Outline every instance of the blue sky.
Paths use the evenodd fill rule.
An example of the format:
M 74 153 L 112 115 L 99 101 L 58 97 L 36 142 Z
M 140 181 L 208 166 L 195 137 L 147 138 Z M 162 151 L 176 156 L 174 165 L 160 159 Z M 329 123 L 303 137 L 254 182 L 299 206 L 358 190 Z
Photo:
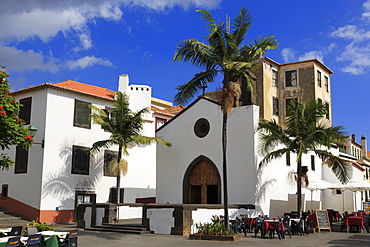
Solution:
M 116 90 L 119 74 L 129 74 L 131 83 L 149 85 L 153 87 L 153 96 L 165 100 L 172 101 L 176 92 L 175 87 L 187 81 L 199 70 L 186 63 L 174 63 L 172 60 L 177 43 L 184 39 L 195 38 L 202 40 L 207 34 L 207 28 L 194 9 L 208 9 L 216 19 L 225 20 L 226 13 L 232 18 L 237 15 L 241 7 L 247 7 L 253 16 L 253 23 L 247 35 L 247 40 L 253 40 L 259 36 L 275 34 L 280 46 L 276 50 L 268 51 L 265 55 L 280 63 L 291 62 L 314 58 L 319 59 L 333 71 L 332 82 L 333 118 L 334 125 L 344 125 L 349 134 L 355 133 L 358 139 L 362 135 L 370 136 L 368 125 L 370 118 L 368 113 L 370 85 L 370 0 L 320 0 L 302 1 L 284 0 L 280 1 L 230 0 L 66 0 L 20 0 L 14 1 L 0 0 L 1 7 L 0 18 L 0 64 L 5 65 L 11 75 L 9 79 L 12 91 L 47 82 L 55 83 L 69 79 Z M 221 82 L 217 80 L 210 89 L 220 86 Z

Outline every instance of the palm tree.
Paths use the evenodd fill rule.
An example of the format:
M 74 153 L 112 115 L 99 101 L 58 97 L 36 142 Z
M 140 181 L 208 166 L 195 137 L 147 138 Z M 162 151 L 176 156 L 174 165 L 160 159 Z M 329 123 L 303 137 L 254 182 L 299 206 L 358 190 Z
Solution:
M 265 155 L 259 165 L 260 167 L 265 165 L 274 159 L 279 158 L 288 152 L 297 154 L 297 169 L 296 173 L 297 189 L 297 211 L 301 214 L 302 204 L 301 191 L 302 183 L 308 184 L 306 170 L 302 168 L 302 157 L 309 152 L 313 152 L 324 161 L 336 176 L 342 183 L 348 182 L 352 175 L 352 167 L 337 156 L 333 155 L 330 151 L 333 143 L 342 143 L 348 137 L 343 134 L 344 126 L 331 126 L 326 116 L 329 112 L 329 104 L 311 98 L 301 103 L 293 99 L 288 107 L 285 126 L 280 125 L 274 120 L 268 121 L 264 119 L 260 119 L 258 129 L 260 132 L 260 144 L 259 149 L 261 153 Z M 277 144 L 281 144 L 285 147 L 273 151 Z
M 223 113 L 222 138 L 223 170 L 223 181 L 225 230 L 228 230 L 228 201 L 227 178 L 227 159 L 226 155 L 227 141 L 227 123 L 228 115 L 231 114 L 235 101 L 239 99 L 242 84 L 250 91 L 254 91 L 252 81 L 249 72 L 255 69 L 258 64 L 258 60 L 267 50 L 276 48 L 277 42 L 273 36 L 263 37 L 257 38 L 254 43 L 242 44 L 245 39 L 246 34 L 252 22 L 252 17 L 246 8 L 242 8 L 234 20 L 231 28 L 223 22 L 217 24 L 211 14 L 205 10 L 196 10 L 202 14 L 201 18 L 208 23 L 209 33 L 206 37 L 207 43 L 202 42 L 195 39 L 182 40 L 178 45 L 173 60 L 188 62 L 204 70 L 194 75 L 191 80 L 177 87 L 178 92 L 175 96 L 174 103 L 184 104 L 194 97 L 196 93 L 209 83 L 215 81 L 217 75 L 221 74 L 223 78 L 222 84 L 221 109 Z
M 127 96 L 121 92 L 117 92 L 116 98 L 114 104 L 114 109 L 109 113 L 102 109 L 93 106 L 93 111 L 92 116 L 93 122 L 102 126 L 102 129 L 111 133 L 109 139 L 95 142 L 92 146 L 91 150 L 92 154 L 98 152 L 102 149 L 107 149 L 114 145 L 118 145 L 118 153 L 116 162 L 113 162 L 113 172 L 115 173 L 117 180 L 116 189 L 116 203 L 119 204 L 121 175 L 126 170 L 127 162 L 121 155 L 129 156 L 128 147 L 132 145 L 148 145 L 158 143 L 164 146 L 170 147 L 171 143 L 158 137 L 148 137 L 141 134 L 143 127 L 144 119 L 143 121 L 142 114 L 150 112 L 147 108 L 134 112 L 130 110 Z M 117 222 L 119 217 L 117 207 Z

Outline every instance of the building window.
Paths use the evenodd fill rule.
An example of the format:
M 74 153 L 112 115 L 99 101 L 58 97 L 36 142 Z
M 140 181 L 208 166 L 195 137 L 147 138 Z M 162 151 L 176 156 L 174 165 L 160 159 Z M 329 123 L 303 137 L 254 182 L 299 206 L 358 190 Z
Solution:
M 76 100 L 75 101 L 74 121 L 74 122 L 73 126 L 78 127 L 91 129 L 91 110 L 90 105 L 92 104 L 87 102 Z
M 320 87 L 322 87 L 321 72 L 317 70 L 317 85 Z
M 286 99 L 286 107 L 285 105 L 286 109 L 286 116 L 288 111 L 288 110 L 291 104 L 291 101 L 294 99 L 292 98 L 288 98 L 290 99 Z M 298 99 L 297 98 L 293 98 L 296 99 L 294 100 L 298 102 Z
M 28 98 L 22 99 L 18 102 L 23 105 L 20 107 L 19 118 L 23 120 L 24 120 L 25 124 L 30 124 L 31 116 L 31 111 L 32 97 L 30 97 Z
M 326 115 L 326 118 L 329 119 L 330 119 L 330 107 L 328 102 L 326 102 L 325 105 L 326 106 L 328 111 Z
M 72 169 L 71 173 L 74 174 L 89 175 L 90 152 L 88 147 L 85 147 L 73 145 L 72 156 Z
M 157 130 L 159 128 L 167 122 L 167 120 L 162 118 L 155 118 L 155 126 Z
M 7 199 L 8 195 L 8 184 L 3 184 L 2 187 L 1 198 L 2 200 Z
M 16 146 L 16 150 L 15 165 L 14 171 L 16 174 L 21 173 L 27 173 L 28 159 L 28 150 L 24 149 L 21 145 L 17 145 L 19 146 Z
M 315 171 L 315 156 L 313 155 L 311 155 L 311 170 L 314 171 Z
M 298 85 L 297 74 L 297 70 L 294 70 L 290 71 L 286 71 L 285 74 L 285 85 L 286 87 L 290 87 L 297 86 Z
M 208 120 L 204 118 L 201 118 L 197 120 L 194 126 L 194 132 L 197 137 L 201 138 L 206 137 L 210 130 L 210 124 Z
M 328 77 L 325 76 L 324 79 L 325 77 L 325 88 L 326 92 L 329 92 L 329 84 Z
M 105 150 L 104 153 L 104 176 L 116 176 L 115 168 L 115 164 L 113 163 L 116 163 L 118 158 L 118 152 L 116 151 Z
M 290 151 L 287 151 L 286 154 L 286 166 L 290 166 L 291 165 L 290 160 Z
M 103 110 L 109 119 L 113 121 L 114 122 L 115 120 L 113 112 L 114 108 L 107 107 L 106 106 L 104 110 L 103 108 Z M 109 129 L 109 128 L 110 127 L 106 126 L 101 125 L 101 129 L 104 129 L 105 132 L 110 132 Z
M 279 101 L 277 97 L 273 97 L 273 115 L 279 116 Z
M 272 70 L 272 84 L 274 87 L 278 87 L 278 72 L 276 70 Z

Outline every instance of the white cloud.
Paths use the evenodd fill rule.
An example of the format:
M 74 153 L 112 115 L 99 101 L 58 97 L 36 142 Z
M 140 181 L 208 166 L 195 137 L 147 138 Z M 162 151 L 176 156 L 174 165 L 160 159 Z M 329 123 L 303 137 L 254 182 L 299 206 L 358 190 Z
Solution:
M 296 52 L 291 48 L 284 48 L 283 50 L 282 48 L 281 54 L 285 63 L 287 63 L 292 62 L 296 60 L 295 57 Z
M 337 59 L 337 60 L 350 62 L 350 64 L 341 69 L 343 70 L 341 71 L 351 73 L 355 75 L 363 74 L 367 70 L 370 68 L 370 43 L 365 46 L 358 46 L 353 43 L 352 43 L 346 46 L 344 51 Z
M 363 3 L 364 11 L 361 16 L 358 17 L 351 20 L 351 24 L 346 25 L 338 28 L 330 34 L 332 37 L 344 39 L 349 41 L 349 43 L 345 44 L 345 49 L 342 48 L 343 52 L 337 57 L 337 61 L 345 62 L 344 68 L 343 66 L 342 71 L 356 75 L 363 74 L 370 70 L 370 31 L 369 27 L 370 13 L 370 0 L 368 0 Z
M 365 39 L 369 39 L 370 37 L 370 31 L 367 31 L 363 29 L 359 29 L 357 26 L 353 25 L 347 25 L 342 27 L 341 27 L 331 33 L 331 36 L 341 38 L 353 40 L 357 41 L 361 41 Z
M 9 71 L 13 70 L 19 73 L 30 70 L 37 70 L 49 72 L 53 73 L 58 72 L 59 68 L 57 64 L 57 59 L 51 56 L 48 58 L 41 53 L 31 50 L 25 51 L 16 49 L 18 48 L 12 47 L 0 46 L 0 53 L 1 63 L 6 65 Z
M 86 56 L 82 58 L 74 61 L 68 61 L 67 63 L 67 67 L 70 69 L 75 69 L 79 68 L 83 69 L 88 67 L 96 65 L 107 66 L 113 66 L 113 65 L 109 60 L 95 57 L 96 56 Z
M 57 66 L 55 57 L 51 56 L 45 56 L 41 52 L 32 50 L 25 51 L 15 47 L 21 42 L 39 38 L 42 42 L 46 43 L 56 38 L 62 37 L 68 42 L 74 43 L 78 39 L 76 47 L 72 49 L 74 52 L 91 49 L 95 46 L 91 36 L 89 24 L 96 24 L 98 19 L 103 19 L 107 21 L 122 21 L 123 17 L 123 7 L 141 7 L 158 11 L 167 10 L 173 7 L 178 6 L 185 8 L 192 6 L 199 8 L 203 8 L 212 9 L 217 8 L 222 0 L 66 0 L 62 1 L 58 0 L 19 0 L 15 1 L 1 1 L 1 5 L 0 18 L 1 22 L 0 41 L 0 58 L 2 64 L 6 64 L 9 69 L 19 72 L 27 70 L 38 70 L 52 72 L 57 72 L 61 66 Z M 93 56 L 87 56 L 79 60 L 66 62 L 68 68 L 84 68 L 94 65 L 112 66 L 111 61 Z M 151 54 L 145 54 L 146 58 L 150 58 Z M 148 19 L 149 25 L 154 20 Z M 130 27 L 127 32 L 131 33 Z M 59 65 L 65 63 L 59 62 Z
M 362 15 L 362 17 L 367 18 L 369 18 L 370 16 L 370 1 L 368 0 L 363 4 L 364 9 L 365 7 L 365 11 Z
M 324 62 L 324 58 L 323 60 L 324 55 L 322 51 L 309 51 L 311 52 L 307 52 L 299 57 L 298 60 L 301 61 L 313 59 L 317 59 L 321 61 L 322 62 Z
M 63 1 L 55 0 L 20 0 L 18 1 L 6 1 L 2 3 L 0 15 L 1 23 L 0 43 L 6 44 L 15 40 L 20 41 L 36 37 L 40 38 L 43 42 L 47 42 L 54 38 L 60 32 L 67 34 L 76 33 L 80 40 L 83 48 L 88 49 L 92 47 L 92 43 L 87 25 L 89 23 L 94 23 L 99 17 L 111 21 L 118 21 L 122 19 L 123 13 L 121 9 L 122 6 L 138 6 L 153 9 L 159 11 L 176 6 L 187 8 L 191 5 L 198 7 L 205 7 L 209 9 L 217 8 L 222 0 L 123 0 L 67 0 Z

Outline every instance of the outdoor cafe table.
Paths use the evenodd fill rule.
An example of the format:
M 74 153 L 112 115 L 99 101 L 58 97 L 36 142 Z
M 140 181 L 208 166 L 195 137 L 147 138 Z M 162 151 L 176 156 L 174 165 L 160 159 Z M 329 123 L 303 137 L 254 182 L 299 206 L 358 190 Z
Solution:
M 9 238 L 12 238 L 10 237 L 3 237 L 1 238 L 0 239 L 0 247 L 6 247 L 6 245 L 8 241 Z M 21 237 L 21 241 L 25 243 L 26 243 L 27 239 L 27 237 Z
M 58 247 L 58 237 L 61 239 L 65 239 L 68 233 L 69 232 L 65 232 L 47 231 L 42 231 L 44 232 L 40 232 L 44 240 L 44 243 L 46 247 Z
M 0 233 L 6 233 L 10 232 L 12 228 L 0 228 Z
M 43 231 L 36 234 L 41 234 L 43 238 L 43 241 L 42 246 L 51 247 L 58 247 L 58 237 L 61 239 L 65 239 L 68 233 L 69 232 L 65 232 L 47 231 Z M 9 237 L 2 237 L 4 238 L 0 238 L 0 247 L 5 247 Z M 21 237 L 21 242 L 26 243 L 28 237 Z
M 267 234 L 270 227 L 271 223 L 279 223 L 281 226 L 282 231 L 284 232 L 284 224 L 278 220 L 264 220 L 265 224 L 265 233 Z
M 361 232 L 364 228 L 364 224 L 363 217 L 361 217 L 349 216 L 348 218 L 347 216 L 345 223 L 347 230 L 348 233 L 349 231 L 350 226 L 356 226 L 361 227 Z

